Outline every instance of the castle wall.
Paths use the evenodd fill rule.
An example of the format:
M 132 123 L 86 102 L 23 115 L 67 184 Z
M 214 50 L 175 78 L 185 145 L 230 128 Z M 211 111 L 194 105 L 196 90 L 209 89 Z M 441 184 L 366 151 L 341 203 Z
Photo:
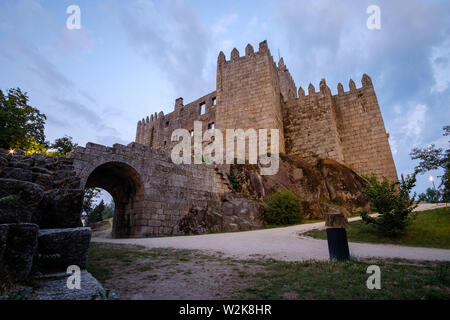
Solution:
M 267 46 L 267 41 L 259 43 L 259 51 L 255 52 L 250 44 L 246 48 L 245 56 L 240 57 L 238 51 L 234 48 L 231 54 L 231 58 L 228 62 L 222 52 L 218 56 L 217 79 L 217 94 L 219 107 L 216 111 L 217 129 L 247 129 L 251 128 L 258 129 L 280 129 L 280 151 L 284 151 L 283 123 L 282 119 L 280 89 L 278 82 L 278 70 Z
M 379 177 L 385 176 L 388 180 L 393 181 L 398 179 L 397 174 L 388 139 L 389 136 L 386 131 L 377 98 L 370 78 L 365 74 L 362 79 L 362 87 L 357 89 L 353 81 L 350 81 L 350 91 L 344 92 L 342 85 L 338 85 L 338 94 L 333 97 L 336 113 L 338 118 L 340 137 L 341 135 L 344 158 L 344 162 L 351 167 L 357 172 L 365 174 L 375 173 Z
M 314 161 L 318 158 L 328 158 L 336 160 L 344 163 L 344 159 L 341 146 L 341 141 L 338 130 L 338 126 L 331 93 L 324 80 L 321 81 L 321 91 L 315 92 L 314 86 L 310 83 L 308 95 L 305 95 L 303 88 L 299 88 L 298 98 L 288 100 L 283 110 L 284 118 L 284 122 L 286 153 L 297 155 L 304 158 L 308 161 Z
M 345 93 L 340 83 L 338 87 L 338 94 L 333 96 L 324 79 L 320 83 L 319 92 L 310 83 L 307 96 L 302 88 L 297 91 L 295 83 L 282 58 L 276 67 L 266 41 L 262 41 L 257 52 L 248 44 L 242 57 L 236 48 L 231 53 L 230 60 L 226 60 L 223 51 L 218 55 L 216 90 L 184 107 L 182 98 L 176 99 L 174 112 L 165 115 L 161 112 L 138 122 L 136 137 L 137 143 L 168 151 L 178 142 L 171 142 L 172 131 L 179 128 L 193 130 L 194 121 L 199 120 L 203 122 L 203 131 L 208 130 L 208 124 L 214 123 L 216 129 L 221 129 L 226 142 L 226 129 L 280 129 L 280 152 L 297 155 L 311 162 L 315 162 L 319 158 L 329 158 L 347 164 L 359 173 L 366 174 L 375 173 L 378 177 L 385 176 L 390 180 L 397 180 L 396 171 L 379 105 L 370 78 L 365 74 L 362 80 L 363 86 L 357 89 L 353 81 L 350 81 L 350 90 Z M 206 114 L 200 115 L 200 106 L 204 102 L 206 107 Z M 215 107 L 212 102 L 215 97 L 216 101 Z
M 284 62 L 283 58 L 281 58 L 278 63 L 278 76 L 280 91 L 281 94 L 283 99 L 283 103 L 289 100 L 297 98 L 297 91 L 296 86 L 289 71 L 285 65 Z
M 215 122 L 217 105 L 213 104 L 217 96 L 216 92 L 214 91 L 184 106 L 182 98 L 178 98 L 175 102 L 174 112 L 165 115 L 160 112 L 138 122 L 136 137 L 136 142 L 141 144 L 170 152 L 178 142 L 172 142 L 171 139 L 172 132 L 177 129 L 182 128 L 189 130 L 194 130 L 194 121 L 202 121 L 204 131 L 208 130 L 208 125 Z M 201 115 L 201 108 L 204 103 L 205 113 Z
M 301 87 L 298 93 L 298 98 L 288 100 L 283 108 L 286 145 L 286 153 L 301 156 L 310 162 L 314 162 L 319 158 L 330 158 L 346 164 L 359 173 L 369 175 L 374 172 L 380 179 L 383 175 L 391 181 L 397 180 L 397 174 L 383 120 L 374 89 L 369 77 L 365 74 L 362 80 L 362 88 L 357 89 L 354 81 L 350 81 L 350 91 L 344 92 L 342 84 L 338 84 L 338 94 L 333 96 L 322 79 L 319 92 L 315 92 L 314 86 L 310 84 L 307 96 Z

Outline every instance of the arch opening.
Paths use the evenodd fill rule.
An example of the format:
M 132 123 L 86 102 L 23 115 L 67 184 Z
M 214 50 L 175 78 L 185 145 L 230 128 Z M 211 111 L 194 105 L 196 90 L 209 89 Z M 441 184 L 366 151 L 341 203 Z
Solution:
M 92 188 L 100 188 L 106 190 L 112 197 L 115 205 L 115 209 L 111 234 L 113 238 L 123 238 L 132 236 L 132 229 L 138 216 L 142 213 L 143 209 L 144 189 L 140 175 L 135 169 L 127 164 L 119 162 L 110 162 L 100 165 L 91 172 L 86 181 L 85 190 Z

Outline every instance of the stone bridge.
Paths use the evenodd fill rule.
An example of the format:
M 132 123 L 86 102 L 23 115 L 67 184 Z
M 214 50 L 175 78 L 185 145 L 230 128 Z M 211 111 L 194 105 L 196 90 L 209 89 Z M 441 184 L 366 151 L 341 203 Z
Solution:
M 186 215 L 193 204 L 214 205 L 224 193 L 230 191 L 229 185 L 222 170 L 215 166 L 203 164 L 195 165 L 177 165 L 172 162 L 168 153 L 142 145 L 133 142 L 127 146 L 116 144 L 112 147 L 89 143 L 84 147 L 79 147 L 68 156 L 73 159 L 73 165 L 77 175 L 81 180 L 81 188 L 85 190 L 96 187 L 104 189 L 112 195 L 115 205 L 112 236 L 117 238 L 130 237 L 144 237 L 175 234 L 177 225 L 181 218 Z

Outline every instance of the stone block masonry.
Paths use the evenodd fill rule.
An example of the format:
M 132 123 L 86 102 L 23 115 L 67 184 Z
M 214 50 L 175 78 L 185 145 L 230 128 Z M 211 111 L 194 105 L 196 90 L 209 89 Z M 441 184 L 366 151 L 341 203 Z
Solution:
M 280 151 L 289 154 L 296 155 L 312 163 L 316 162 L 320 159 L 330 158 L 347 165 L 360 174 L 376 174 L 377 178 L 385 177 L 392 181 L 397 181 L 397 174 L 380 109 L 371 79 L 365 74 L 362 79 L 362 87 L 358 89 L 352 79 L 349 84 L 350 90 L 344 91 L 343 86 L 339 83 L 337 96 L 332 94 L 324 79 L 320 82 L 318 93 L 311 83 L 308 88 L 308 95 L 300 86 L 298 90 L 282 57 L 277 66 L 272 57 L 266 41 L 262 41 L 256 53 L 250 43 L 245 49 L 245 54 L 241 56 L 237 48 L 233 49 L 229 61 L 223 52 L 218 55 L 216 90 L 185 106 L 181 97 L 176 100 L 174 111 L 166 116 L 161 112 L 138 122 L 135 142 L 170 152 L 175 142 L 171 143 L 171 134 L 173 130 L 181 128 L 192 130 L 196 120 L 203 121 L 203 130 L 213 127 L 222 130 L 225 139 L 225 129 L 280 129 Z
M 144 146 L 133 142 L 127 146 L 116 144 L 111 147 L 88 143 L 85 148 L 79 147 L 70 155 L 76 174 L 81 180 L 82 189 L 97 187 L 107 190 L 112 196 L 116 207 L 113 225 L 113 237 L 144 237 L 173 234 L 175 227 L 182 217 L 187 214 L 193 205 L 213 206 L 220 201 L 220 197 L 231 190 L 223 176 L 229 168 L 225 166 L 219 170 L 217 166 L 203 164 L 195 165 L 178 165 L 171 162 L 170 154 L 158 149 Z

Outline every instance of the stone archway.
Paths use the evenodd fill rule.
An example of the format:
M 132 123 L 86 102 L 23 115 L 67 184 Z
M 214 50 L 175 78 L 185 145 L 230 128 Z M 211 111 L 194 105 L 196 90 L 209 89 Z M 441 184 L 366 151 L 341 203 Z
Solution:
M 102 164 L 93 169 L 87 178 L 84 188 L 86 189 L 96 187 L 104 189 L 110 193 L 114 200 L 115 208 L 112 231 L 112 237 L 119 238 L 130 237 L 135 221 L 143 211 L 144 207 L 143 198 L 144 200 L 144 186 L 140 174 L 131 166 L 122 162 L 111 161 Z
M 167 235 L 177 233 L 177 224 L 189 211 L 194 204 L 211 205 L 217 202 L 221 195 L 231 190 L 224 175 L 212 166 L 200 164 L 196 165 L 179 165 L 172 162 L 170 154 L 160 150 L 134 143 L 125 146 L 118 144 L 108 147 L 92 143 L 88 143 L 85 148 L 79 147 L 68 156 L 73 159 L 73 167 L 76 176 L 80 177 L 80 188 L 84 190 L 91 187 L 99 187 L 109 192 L 114 199 L 116 206 L 112 237 L 143 237 Z

